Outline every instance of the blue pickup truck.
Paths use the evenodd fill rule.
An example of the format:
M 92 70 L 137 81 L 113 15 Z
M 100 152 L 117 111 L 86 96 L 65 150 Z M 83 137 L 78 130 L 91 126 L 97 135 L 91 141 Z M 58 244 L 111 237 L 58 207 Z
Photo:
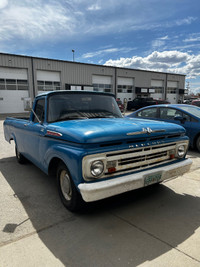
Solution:
M 47 174 L 56 176 L 57 184 L 60 197 L 65 207 L 72 211 L 76 211 L 86 202 L 92 202 L 156 183 L 182 175 L 189 170 L 192 163 L 191 159 L 185 159 L 188 147 L 188 138 L 183 127 L 174 124 L 133 118 L 123 118 L 116 102 L 114 95 L 97 92 L 73 91 L 55 91 L 42 94 L 36 97 L 29 119 L 21 118 L 6 118 L 4 125 L 5 139 L 9 142 L 14 139 L 17 161 L 24 164 L 27 159 L 32 162 Z

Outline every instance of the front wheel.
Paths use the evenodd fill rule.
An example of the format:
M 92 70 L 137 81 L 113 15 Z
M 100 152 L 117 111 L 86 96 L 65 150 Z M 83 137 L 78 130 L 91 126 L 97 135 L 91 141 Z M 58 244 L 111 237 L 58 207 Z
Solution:
M 199 135 L 196 141 L 196 147 L 199 153 L 200 151 L 200 137 Z
M 18 163 L 23 164 L 25 164 L 27 161 L 25 157 L 18 151 L 17 146 L 15 146 L 15 152 Z
M 84 202 L 80 194 L 77 190 L 71 178 L 68 170 L 65 164 L 63 163 L 61 163 L 58 168 L 57 171 L 57 181 L 58 191 L 62 202 L 67 209 L 71 211 L 79 211 L 82 206 Z

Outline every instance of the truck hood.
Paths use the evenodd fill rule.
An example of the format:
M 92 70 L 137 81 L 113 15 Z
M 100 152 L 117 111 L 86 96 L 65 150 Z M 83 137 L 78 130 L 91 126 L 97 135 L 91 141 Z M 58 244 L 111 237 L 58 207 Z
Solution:
M 51 131 L 57 133 L 60 139 L 68 141 L 78 143 L 87 144 L 100 143 L 114 141 L 126 140 L 136 138 L 144 138 L 148 136 L 159 136 L 171 134 L 180 134 L 185 132 L 185 129 L 181 126 L 175 124 L 141 119 L 131 118 L 105 118 L 101 119 L 74 120 L 52 123 L 47 126 L 47 130 L 46 135 L 50 135 Z M 148 129 L 149 127 L 149 132 L 144 132 Z

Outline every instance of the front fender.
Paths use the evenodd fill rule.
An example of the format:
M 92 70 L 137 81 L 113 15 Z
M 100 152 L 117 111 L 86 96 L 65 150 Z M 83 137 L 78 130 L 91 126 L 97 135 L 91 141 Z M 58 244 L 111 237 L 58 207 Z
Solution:
M 55 158 L 59 159 L 65 163 L 76 186 L 78 187 L 78 186 L 82 181 L 83 183 L 82 170 L 82 158 L 87 154 L 81 149 L 73 148 L 64 144 L 56 144 L 52 146 L 46 151 L 46 153 L 44 159 L 45 172 L 48 173 L 49 163 L 50 165 L 51 160 Z

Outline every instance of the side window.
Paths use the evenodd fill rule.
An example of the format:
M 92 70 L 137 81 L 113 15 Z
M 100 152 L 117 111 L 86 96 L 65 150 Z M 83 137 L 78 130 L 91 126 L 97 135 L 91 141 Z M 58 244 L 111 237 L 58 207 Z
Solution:
M 187 122 L 191 121 L 191 117 L 187 114 L 186 115 L 183 111 L 183 119 L 184 117 L 185 121 L 189 121 Z
M 146 109 L 139 112 L 137 114 L 138 117 L 149 118 L 156 118 L 157 116 L 157 108 L 149 108 L 151 109 Z
M 178 116 L 183 116 L 182 112 L 178 110 L 171 108 L 160 108 L 160 117 L 161 119 L 174 120 L 175 117 Z
M 45 99 L 43 98 L 44 99 L 39 99 L 36 103 L 35 110 L 34 110 L 37 116 L 42 123 L 44 120 L 45 103 Z M 33 120 L 36 124 L 38 121 L 36 117 L 35 115 Z

